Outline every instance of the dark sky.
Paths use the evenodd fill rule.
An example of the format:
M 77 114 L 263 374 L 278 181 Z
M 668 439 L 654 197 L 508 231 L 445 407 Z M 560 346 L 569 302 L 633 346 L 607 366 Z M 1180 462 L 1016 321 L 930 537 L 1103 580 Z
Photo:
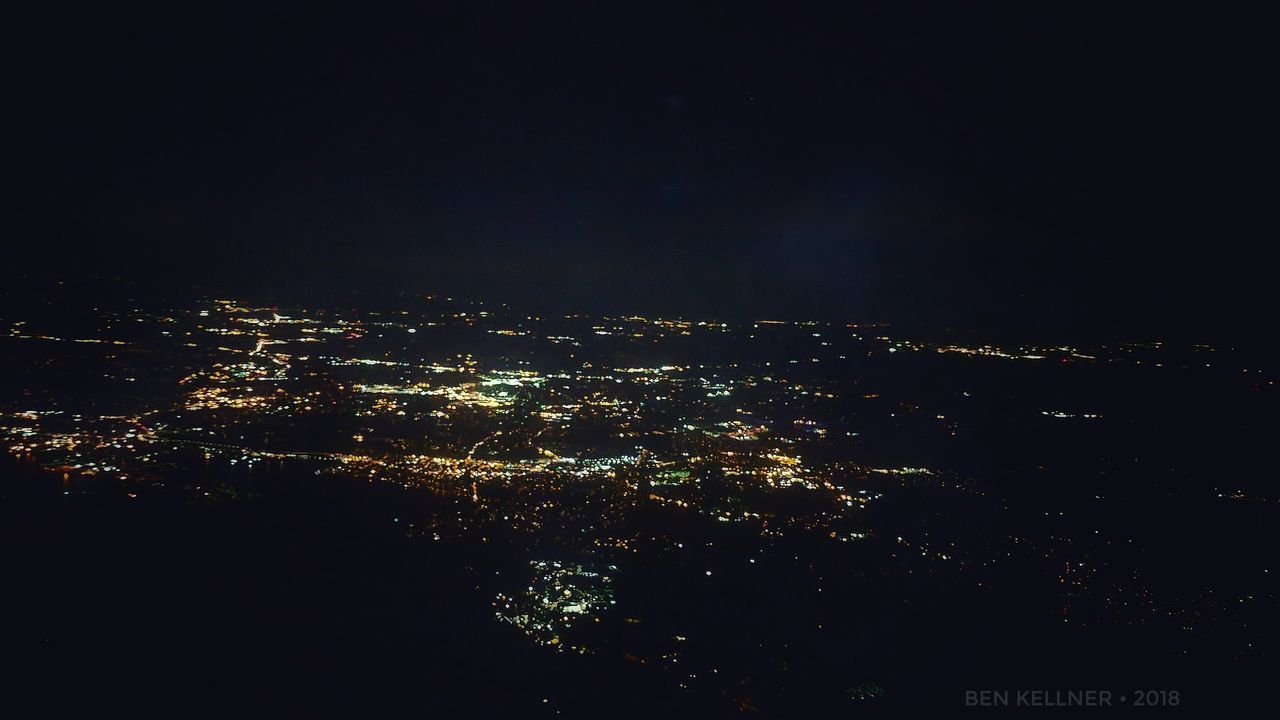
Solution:
M 248 5 L 177 3 L 145 9 L 53 7 L 10 17 L 5 54 L 11 192 L 6 235 L 23 273 L 77 277 L 97 274 L 261 293 L 316 295 L 374 286 L 458 293 L 552 306 L 734 316 L 819 316 L 1020 332 L 1143 336 L 1254 327 L 1268 316 L 1274 159 L 1272 87 L 1264 19 L 1219 11 L 1172 15 L 1163 5 L 1117 11 L 1114 3 L 894 3 L 836 13 L 822 5 L 596 3 L 553 10 L 462 1 L 383 11 L 259 3 Z

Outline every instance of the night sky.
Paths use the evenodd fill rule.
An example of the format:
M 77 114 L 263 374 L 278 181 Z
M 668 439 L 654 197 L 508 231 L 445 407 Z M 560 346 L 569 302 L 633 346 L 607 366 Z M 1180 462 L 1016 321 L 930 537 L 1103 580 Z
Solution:
M 6 248 L 20 275 L 52 279 L 110 278 L 298 298 L 376 289 L 453 293 L 555 308 L 733 317 L 820 317 L 963 328 L 977 332 L 1141 338 L 1265 330 L 1271 304 L 1265 251 L 1273 240 L 1273 95 L 1262 19 L 1223 13 L 1170 15 L 1168 4 L 1130 10 L 1073 3 L 892 3 L 835 14 L 822 5 L 600 3 L 553 8 L 462 2 L 379 11 L 282 5 L 49 8 L 9 17 L 5 53 L 10 179 Z

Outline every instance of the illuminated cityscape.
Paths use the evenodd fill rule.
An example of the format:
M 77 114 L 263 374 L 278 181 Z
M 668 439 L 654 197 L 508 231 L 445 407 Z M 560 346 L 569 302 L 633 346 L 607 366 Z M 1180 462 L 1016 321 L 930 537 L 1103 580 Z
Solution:
M 251 505 L 293 483 L 393 488 L 403 496 L 372 518 L 411 546 L 434 545 L 468 561 L 462 602 L 491 609 L 493 622 L 546 654 L 594 658 L 724 709 L 772 711 L 801 702 L 823 707 L 910 700 L 913 685 L 877 661 L 841 655 L 887 623 L 932 623 L 930 607 L 944 598 L 999 607 L 1027 601 L 1028 633 L 1129 633 L 1150 643 L 1142 652 L 1177 658 L 1209 649 L 1237 661 L 1271 657 L 1255 633 L 1271 623 L 1277 588 L 1266 557 L 1213 585 L 1201 585 L 1187 569 L 1197 517 L 1235 517 L 1241 528 L 1276 511 L 1268 485 L 1222 468 L 1215 483 L 1186 487 L 1177 466 L 1143 471 L 1150 444 L 1188 422 L 1164 393 L 1178 393 L 1191 405 L 1254 398 L 1260 412 L 1275 391 L 1274 376 L 1227 349 L 1134 344 L 1087 348 L 966 346 L 899 337 L 892 326 L 768 320 L 740 323 L 637 317 L 541 317 L 453 298 L 417 298 L 396 309 L 272 308 L 226 298 L 168 310 L 91 311 L 55 319 L 9 319 L 3 342 L 12 364 L 0 413 L 0 437 L 16 471 L 53 480 L 64 503 L 93 505 L 103 499 Z M 995 462 L 981 453 L 994 433 L 1026 447 Z M 1170 523 L 1126 519 L 1138 507 L 1172 515 Z

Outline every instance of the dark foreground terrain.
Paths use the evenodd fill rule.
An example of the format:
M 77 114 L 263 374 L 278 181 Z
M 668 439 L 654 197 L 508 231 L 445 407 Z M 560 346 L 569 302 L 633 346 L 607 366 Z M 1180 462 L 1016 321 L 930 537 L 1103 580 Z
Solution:
M 587 717 L 751 716 L 760 708 L 713 691 L 675 689 L 663 670 L 637 666 L 623 658 L 546 652 L 492 620 L 483 588 L 496 567 L 510 567 L 498 546 L 441 544 L 400 532 L 384 518 L 403 509 L 404 492 L 335 480 L 318 483 L 273 476 L 252 500 L 194 502 L 180 494 L 133 498 L 112 489 L 68 499 L 56 480 L 10 464 L 5 466 L 1 525 L 6 549 L 6 702 L 57 714 L 115 708 L 133 713 L 408 712 Z M 970 688 L 1179 689 L 1182 713 L 1254 706 L 1267 682 L 1263 665 L 1208 663 L 1196 656 L 1170 657 L 1167 638 L 1139 627 L 1072 628 L 1038 612 L 1047 590 L 1011 576 L 1001 588 L 939 594 L 925 588 L 861 587 L 855 601 L 859 612 L 877 612 L 846 637 L 845 658 L 822 658 L 829 645 L 815 645 L 805 663 L 821 671 L 835 663 L 876 678 L 893 693 L 859 700 L 860 714 L 956 710 Z M 747 587 L 730 602 L 693 595 L 689 612 L 707 614 L 703 642 L 719 649 L 746 646 L 808 616 L 809 609 L 789 606 L 786 586 Z M 820 674 L 763 699 L 768 716 L 810 717 L 837 710 Z

